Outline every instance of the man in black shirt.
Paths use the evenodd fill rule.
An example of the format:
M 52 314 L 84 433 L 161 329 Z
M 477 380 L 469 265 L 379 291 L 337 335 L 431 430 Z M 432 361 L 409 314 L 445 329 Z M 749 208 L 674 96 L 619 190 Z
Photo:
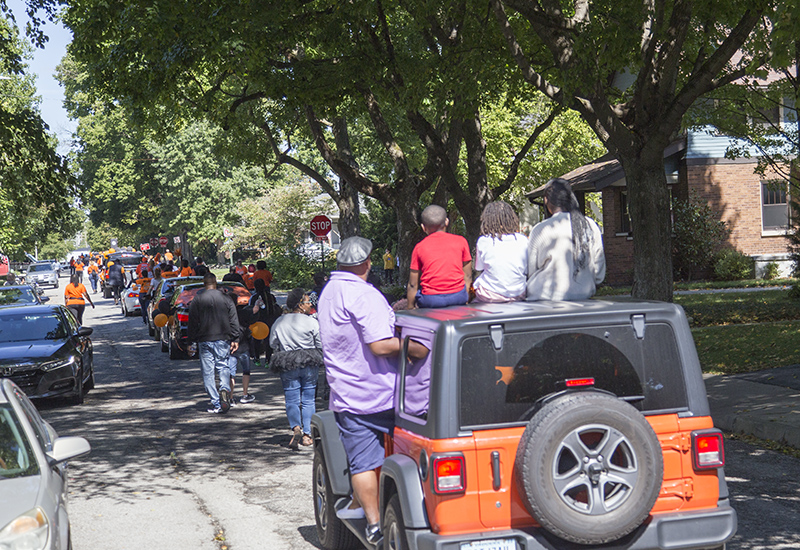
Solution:
M 216 276 L 209 272 L 204 275 L 204 289 L 197 294 L 189 306 L 188 339 L 189 343 L 196 343 L 201 363 L 204 385 L 211 401 L 211 406 L 208 411 L 214 413 L 227 412 L 230 407 L 230 393 L 231 389 L 229 363 L 230 354 L 236 351 L 239 344 L 240 328 L 236 308 L 232 300 L 217 288 Z M 219 391 L 216 389 L 215 370 L 219 375 L 220 382 Z

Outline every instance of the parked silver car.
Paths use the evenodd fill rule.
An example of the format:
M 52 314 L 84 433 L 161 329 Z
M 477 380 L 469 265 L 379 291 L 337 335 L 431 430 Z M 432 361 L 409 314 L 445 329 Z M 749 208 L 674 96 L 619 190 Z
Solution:
M 70 530 L 67 506 L 67 467 L 66 462 L 89 453 L 91 448 L 87 440 L 80 437 L 59 437 L 50 424 L 43 420 L 30 400 L 11 380 L 3 379 L 0 383 L 0 548 L 16 548 L 58 550 L 70 549 Z
M 40 262 L 29 265 L 26 274 L 26 282 L 31 283 L 35 282 L 39 285 L 51 285 L 55 288 L 58 288 L 59 284 L 58 273 L 50 262 Z

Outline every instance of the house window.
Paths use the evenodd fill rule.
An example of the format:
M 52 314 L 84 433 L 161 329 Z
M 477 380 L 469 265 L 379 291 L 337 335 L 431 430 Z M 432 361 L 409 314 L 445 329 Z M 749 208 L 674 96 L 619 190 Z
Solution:
M 789 228 L 789 208 L 786 187 L 770 183 L 762 182 L 762 229 L 765 231 L 783 231 Z
M 621 234 L 631 234 L 631 224 L 629 210 L 628 195 L 626 190 L 620 190 L 620 223 L 619 225 Z

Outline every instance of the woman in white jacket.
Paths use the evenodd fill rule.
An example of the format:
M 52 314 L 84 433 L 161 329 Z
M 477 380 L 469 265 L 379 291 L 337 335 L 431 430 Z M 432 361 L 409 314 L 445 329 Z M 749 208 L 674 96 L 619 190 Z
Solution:
M 598 284 L 604 279 L 606 267 L 601 232 L 596 222 L 584 216 L 568 182 L 560 177 L 546 183 L 544 194 L 544 203 L 551 216 L 533 228 L 528 238 L 528 272 L 526 301 L 546 300 L 584 300 L 594 295 Z

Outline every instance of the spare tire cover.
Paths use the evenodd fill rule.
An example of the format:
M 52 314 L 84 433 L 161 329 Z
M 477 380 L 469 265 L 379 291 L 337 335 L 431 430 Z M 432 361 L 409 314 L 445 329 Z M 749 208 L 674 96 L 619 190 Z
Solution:
M 565 540 L 581 544 L 602 544 L 614 541 L 632 532 L 647 518 L 659 494 L 663 476 L 663 458 L 659 442 L 652 428 L 642 414 L 632 406 L 612 395 L 595 391 L 568 392 L 546 403 L 530 420 L 521 438 L 516 457 L 515 472 L 520 492 L 528 510 L 544 529 Z

